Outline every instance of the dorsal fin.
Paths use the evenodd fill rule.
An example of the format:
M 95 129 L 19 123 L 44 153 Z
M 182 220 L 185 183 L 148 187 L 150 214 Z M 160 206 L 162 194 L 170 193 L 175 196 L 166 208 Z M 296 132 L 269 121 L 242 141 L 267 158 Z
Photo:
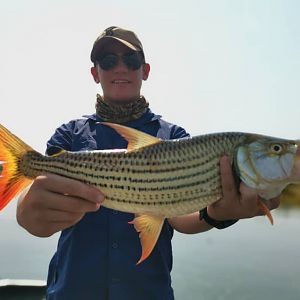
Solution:
M 128 141 L 128 145 L 127 150 L 129 151 L 133 151 L 138 150 L 145 147 L 156 144 L 161 142 L 162 140 L 158 138 L 142 132 L 138 130 L 124 126 L 118 124 L 106 122 L 100 122 L 101 124 L 106 125 L 112 128 L 117 131 L 120 135 Z

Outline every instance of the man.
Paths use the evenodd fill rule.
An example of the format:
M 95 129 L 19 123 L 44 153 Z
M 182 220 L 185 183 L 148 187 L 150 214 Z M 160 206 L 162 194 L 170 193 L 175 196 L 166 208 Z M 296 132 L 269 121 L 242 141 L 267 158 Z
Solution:
M 234 223 L 236 219 L 253 217 L 261 214 L 257 201 L 256 193 L 243 185 L 237 190 L 235 186 L 230 164 L 227 157 L 222 157 L 220 161 L 222 178 L 223 198 L 203 211 L 199 220 L 199 212 L 170 219 L 165 222 L 157 244 L 147 260 L 136 266 L 141 250 L 138 235 L 133 227 L 127 224 L 134 218 L 132 214 L 115 211 L 101 206 L 104 197 L 101 191 L 77 181 L 51 174 L 40 176 L 35 180 L 25 196 L 18 202 L 17 217 L 19 224 L 36 236 L 44 237 L 62 231 L 59 241 L 57 251 L 50 263 L 48 278 L 47 299 L 128 299 L 132 300 L 139 299 L 174 299 L 170 275 L 172 267 L 172 254 L 171 241 L 174 229 L 186 233 L 196 233 L 211 229 L 212 225 L 219 228 L 224 228 Z M 147 80 L 151 67 L 146 61 L 144 51 L 141 42 L 133 32 L 114 26 L 106 29 L 95 42 L 91 54 L 91 59 L 94 64 L 91 70 L 94 81 L 101 84 L 103 95 L 97 96 L 96 113 L 77 120 L 73 120 L 59 127 L 48 143 L 47 152 L 50 156 L 64 149 L 71 151 L 126 148 L 126 142 L 114 131 L 98 122 L 106 121 L 124 124 L 163 139 L 175 139 L 189 136 L 183 128 L 166 122 L 148 108 L 148 103 L 140 93 L 143 80 Z M 266 203 L 270 209 L 278 206 L 278 198 Z

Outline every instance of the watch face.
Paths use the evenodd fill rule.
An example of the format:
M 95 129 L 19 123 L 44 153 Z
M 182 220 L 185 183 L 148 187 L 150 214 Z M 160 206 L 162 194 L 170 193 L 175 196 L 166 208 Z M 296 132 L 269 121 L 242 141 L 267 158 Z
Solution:
M 204 215 L 206 210 L 206 208 L 202 209 L 199 211 L 199 217 L 200 221 L 204 219 Z

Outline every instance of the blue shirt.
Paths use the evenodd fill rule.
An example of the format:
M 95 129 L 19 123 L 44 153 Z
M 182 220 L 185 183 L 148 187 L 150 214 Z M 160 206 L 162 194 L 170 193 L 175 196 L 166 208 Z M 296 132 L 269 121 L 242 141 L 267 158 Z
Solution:
M 136 300 L 140 299 L 147 300 L 174 300 L 173 290 L 171 286 L 172 252 L 171 240 L 173 235 L 173 229 L 166 220 L 157 243 L 151 255 L 145 261 L 138 265 L 136 264 L 141 255 L 141 247 L 138 235 L 133 226 L 128 224 L 135 216 L 130 213 L 125 213 L 102 207 L 96 212 L 87 213 L 82 220 L 74 226 L 62 231 L 58 244 L 57 250 L 50 263 L 48 277 L 47 300 L 58 299 L 69 300 Z M 103 121 L 94 114 L 81 119 L 73 120 L 59 127 L 47 144 L 47 154 L 52 155 L 62 149 L 70 151 L 113 149 L 127 148 L 127 143 L 120 135 L 110 128 L 97 123 Z M 176 139 L 188 136 L 184 129 L 163 120 L 157 115 L 148 110 L 141 118 L 124 124 L 162 139 Z

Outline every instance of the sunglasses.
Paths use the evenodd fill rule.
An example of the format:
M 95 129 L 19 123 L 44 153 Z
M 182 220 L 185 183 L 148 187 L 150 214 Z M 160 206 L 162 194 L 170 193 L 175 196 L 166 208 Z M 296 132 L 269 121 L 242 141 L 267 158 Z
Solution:
M 112 69 L 118 65 L 119 61 L 120 58 L 129 70 L 138 70 L 144 62 L 143 56 L 140 53 L 136 52 L 129 52 L 131 53 L 126 53 L 122 55 L 118 55 L 113 53 L 108 53 L 103 55 L 96 60 L 99 64 L 102 69 L 107 71 Z

